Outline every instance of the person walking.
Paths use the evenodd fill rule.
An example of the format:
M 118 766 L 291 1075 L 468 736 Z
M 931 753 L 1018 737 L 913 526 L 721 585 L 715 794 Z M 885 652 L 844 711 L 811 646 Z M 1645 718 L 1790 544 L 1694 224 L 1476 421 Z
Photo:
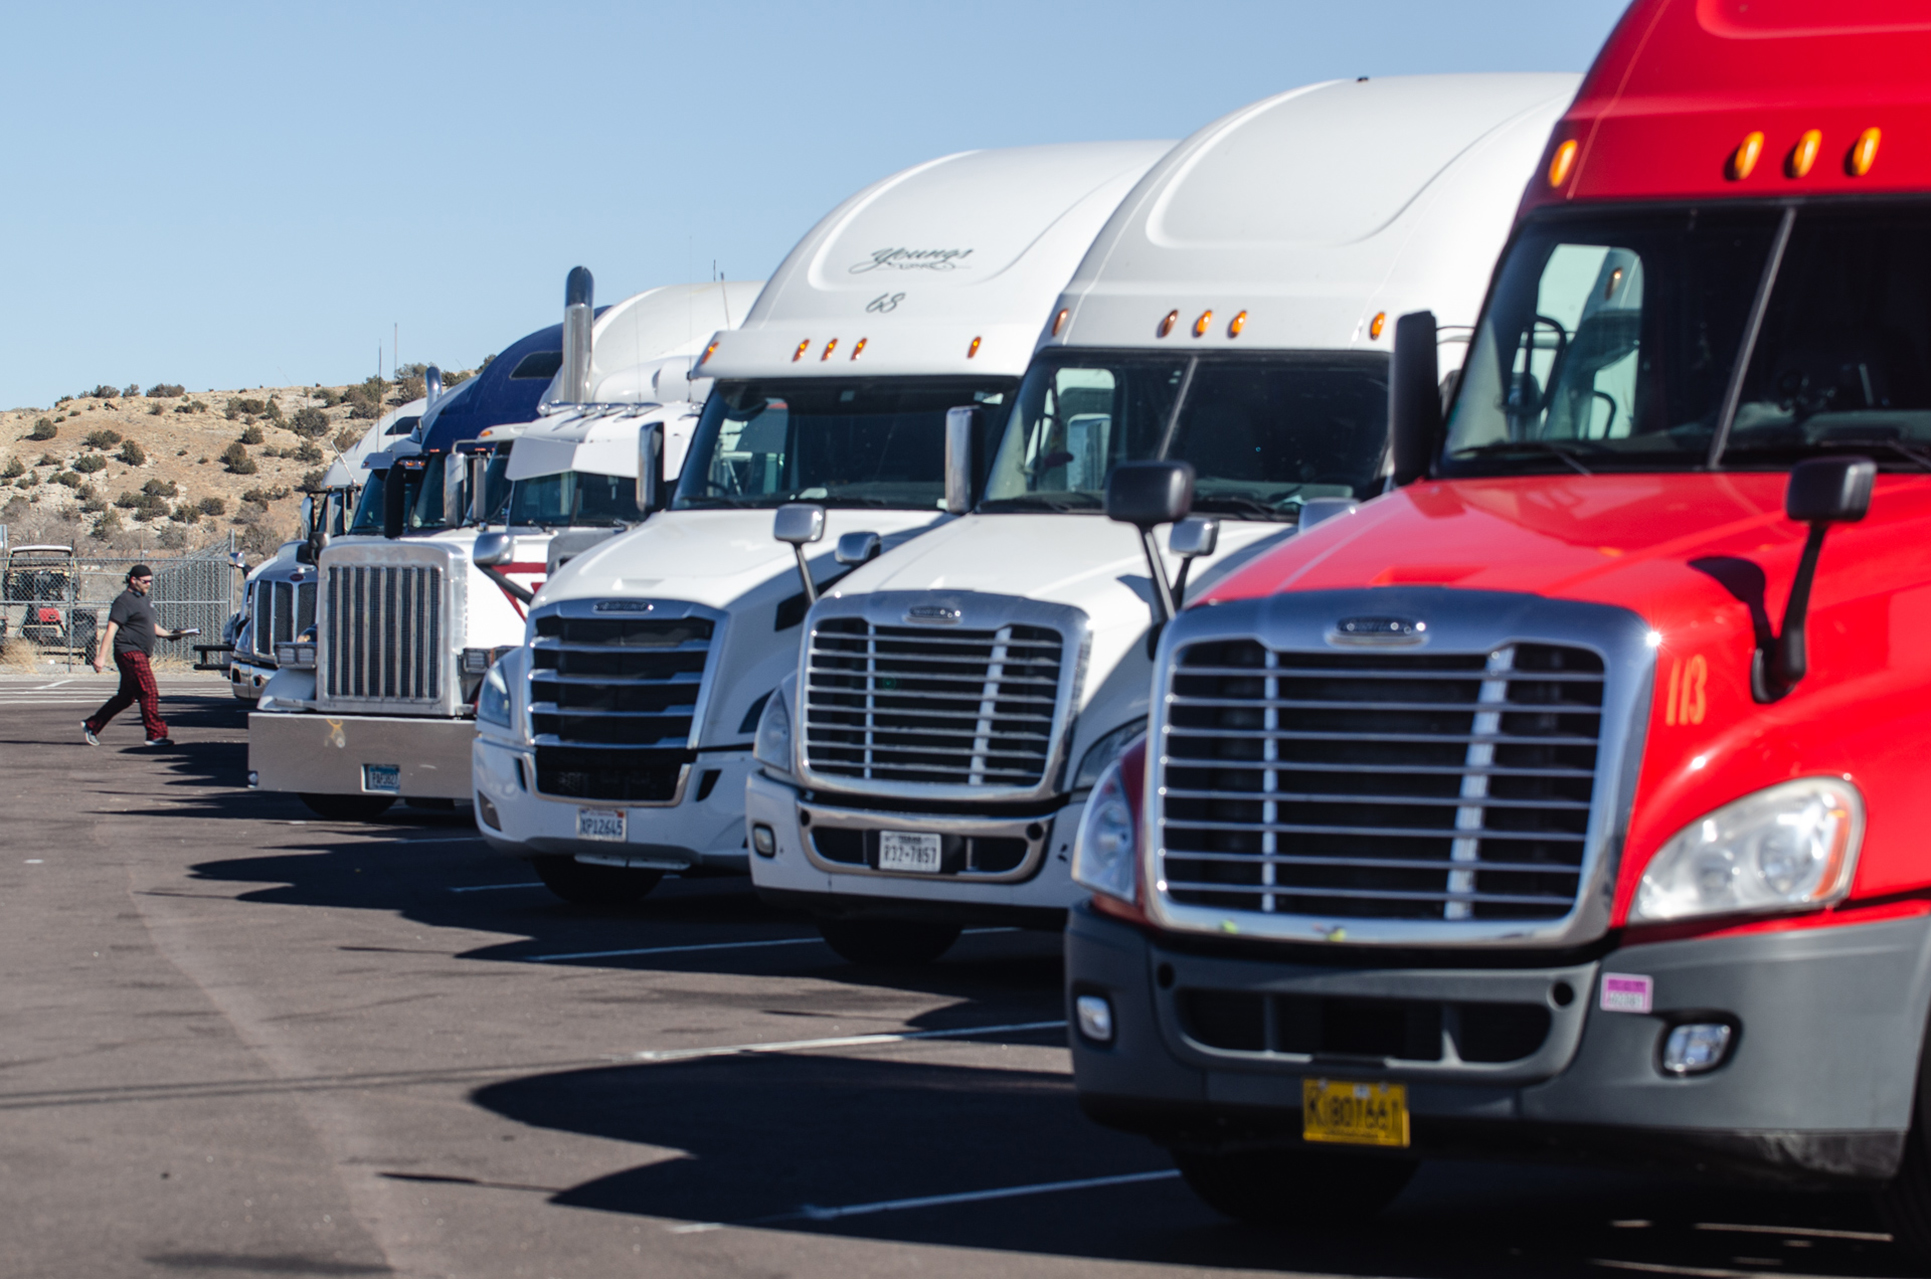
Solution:
M 93 663 L 96 672 L 104 672 L 107 653 L 111 651 L 120 674 L 119 690 L 91 717 L 83 722 L 84 738 L 89 745 L 99 745 L 98 733 L 119 713 L 138 701 L 149 746 L 171 746 L 167 728 L 159 713 L 159 696 L 150 661 L 156 638 L 174 640 L 189 632 L 159 627 L 150 592 L 154 578 L 150 566 L 138 564 L 128 571 L 125 591 L 113 601 L 106 630 L 97 643 Z

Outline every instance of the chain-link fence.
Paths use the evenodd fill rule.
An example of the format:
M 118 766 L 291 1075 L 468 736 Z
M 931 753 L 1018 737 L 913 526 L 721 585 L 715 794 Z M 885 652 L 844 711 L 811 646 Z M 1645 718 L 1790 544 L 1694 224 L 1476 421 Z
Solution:
M 106 556 L 74 552 L 71 548 L 16 545 L 0 553 L 0 639 L 27 641 L 45 658 L 72 669 L 91 661 L 96 640 L 105 630 L 112 601 L 124 589 L 127 571 L 139 562 L 149 565 L 155 574 L 151 593 L 160 625 L 168 629 L 199 628 L 201 644 L 221 643 L 226 620 L 242 606 L 243 574 L 231 563 L 232 545 L 218 545 L 184 555 Z M 187 643 L 158 647 L 156 655 L 193 660 L 193 648 Z

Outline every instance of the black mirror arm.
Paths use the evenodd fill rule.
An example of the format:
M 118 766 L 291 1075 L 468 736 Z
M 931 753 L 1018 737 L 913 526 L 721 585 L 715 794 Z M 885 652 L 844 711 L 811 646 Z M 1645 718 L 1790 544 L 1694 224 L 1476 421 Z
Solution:
M 1150 574 L 1151 594 L 1150 605 L 1152 624 L 1156 631 L 1172 618 L 1176 610 L 1178 597 L 1175 589 L 1170 583 L 1151 528 L 1139 530 Z M 1183 560 L 1182 575 L 1183 584 L 1186 567 Z
M 1811 523 L 1788 598 L 1779 635 L 1755 652 L 1752 667 L 1752 690 L 1754 699 L 1763 703 L 1774 702 L 1787 695 L 1807 672 L 1806 626 L 1808 603 L 1817 564 L 1829 525 L 1827 521 L 1819 520 Z
M 802 543 L 792 543 L 803 592 L 808 606 L 817 603 L 818 593 L 811 573 Z

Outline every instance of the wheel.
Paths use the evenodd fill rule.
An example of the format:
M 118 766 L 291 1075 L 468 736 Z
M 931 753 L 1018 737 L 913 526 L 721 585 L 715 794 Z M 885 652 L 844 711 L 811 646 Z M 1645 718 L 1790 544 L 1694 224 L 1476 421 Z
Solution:
M 962 930 L 961 925 L 885 919 L 844 919 L 820 918 L 817 924 L 825 941 L 838 955 L 854 964 L 877 967 L 914 967 L 931 963 L 945 953 L 958 938 Z
M 301 801 L 313 812 L 326 820 L 343 821 L 371 821 L 389 809 L 394 802 L 393 796 L 310 794 L 300 794 Z
M 569 855 L 545 855 L 531 859 L 533 868 L 543 883 L 555 896 L 571 904 L 589 906 L 621 906 L 635 903 L 649 894 L 663 876 L 661 871 L 579 863 Z
M 1262 1226 L 1317 1226 L 1372 1217 L 1396 1198 L 1418 1166 L 1413 1160 L 1285 1150 L 1246 1150 L 1230 1152 L 1174 1151 L 1174 1160 L 1188 1187 L 1214 1210 L 1243 1223 Z

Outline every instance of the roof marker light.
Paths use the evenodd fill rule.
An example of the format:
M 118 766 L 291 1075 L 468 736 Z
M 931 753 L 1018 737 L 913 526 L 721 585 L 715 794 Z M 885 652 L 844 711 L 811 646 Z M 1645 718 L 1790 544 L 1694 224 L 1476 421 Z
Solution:
M 1872 126 L 1861 133 L 1847 156 L 1846 168 L 1849 175 L 1855 177 L 1866 176 L 1873 165 L 1881 138 L 1881 130 Z
M 1811 129 L 1803 133 L 1786 159 L 1786 172 L 1788 177 L 1795 179 L 1804 177 L 1811 171 L 1821 147 L 1821 130 Z
M 1728 175 L 1731 180 L 1741 180 L 1749 177 L 1761 156 L 1765 140 L 1762 131 L 1752 131 L 1745 136 L 1731 155 L 1728 162 Z
M 837 348 L 839 339 L 835 337 L 827 342 L 820 357 L 822 362 L 828 360 Z
M 1377 313 L 1369 323 L 1369 335 L 1371 340 L 1378 340 L 1384 329 L 1387 317 L 1386 312 L 1382 311 Z
M 976 335 L 969 345 L 966 357 L 968 359 L 974 358 L 981 346 L 982 338 Z
M 1158 338 L 1164 338 L 1170 334 L 1178 319 L 1179 314 L 1176 309 L 1166 314 L 1160 322 L 1157 328 L 1157 334 Z
M 1547 175 L 1548 184 L 1553 188 L 1560 188 L 1571 174 L 1578 148 L 1578 143 L 1574 138 L 1563 142 L 1557 149 L 1551 160 Z
M 698 362 L 700 366 L 707 361 L 713 355 L 719 344 L 719 339 L 713 339 L 708 345 L 703 355 Z
M 849 358 L 852 360 L 856 360 L 865 348 L 868 341 L 867 337 L 862 337 L 856 342 Z
M 1197 338 L 1204 335 L 1211 323 L 1213 313 L 1210 309 L 1202 312 L 1195 322 L 1192 328 L 1193 335 Z
M 1239 337 L 1244 328 L 1248 313 L 1243 309 L 1228 322 L 1228 337 L 1233 338 Z
M 794 352 L 791 362 L 798 362 L 808 348 L 811 340 L 808 338 L 800 341 Z
M 1052 325 L 1050 335 L 1055 337 L 1060 334 L 1070 314 L 1070 308 L 1062 308 L 1057 312 Z

